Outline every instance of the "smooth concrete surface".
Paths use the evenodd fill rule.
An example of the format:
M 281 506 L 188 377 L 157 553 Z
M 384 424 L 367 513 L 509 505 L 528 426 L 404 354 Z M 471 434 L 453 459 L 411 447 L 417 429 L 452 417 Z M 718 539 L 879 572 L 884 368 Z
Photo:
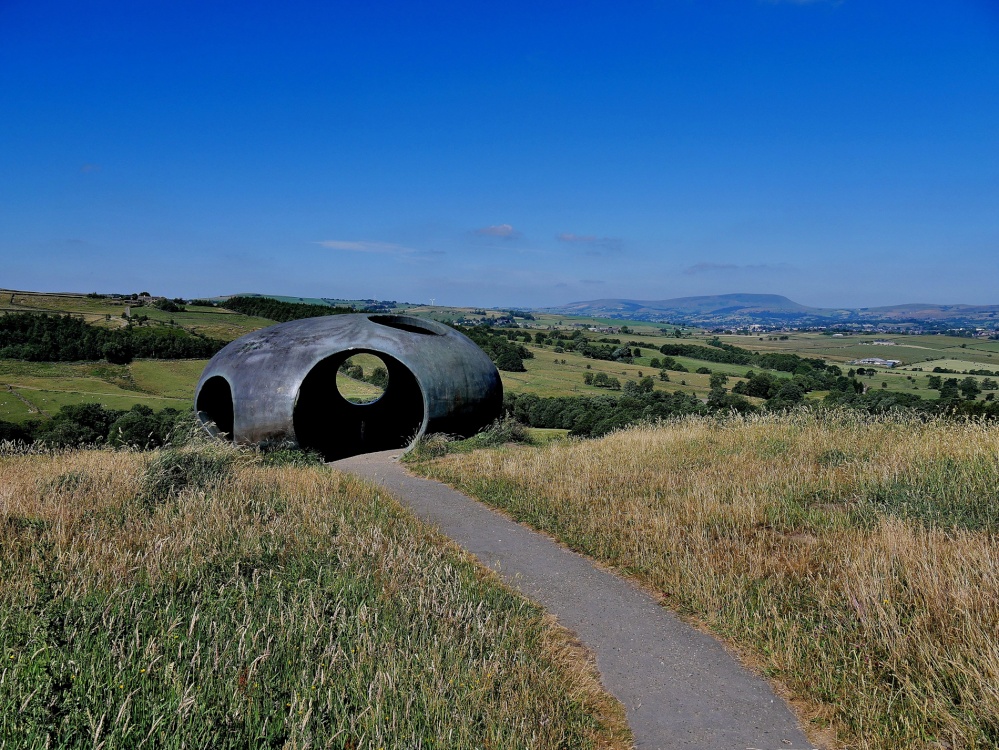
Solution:
M 595 657 L 604 687 L 623 703 L 639 749 L 730 750 L 801 750 L 812 748 L 791 711 L 764 680 L 745 669 L 714 639 L 689 627 L 631 582 L 594 566 L 590 560 L 558 545 L 545 536 L 512 521 L 478 501 L 436 481 L 413 476 L 397 461 L 400 450 L 354 456 L 331 465 L 380 483 L 420 518 L 436 527 L 554 615 L 562 625 L 575 632 Z

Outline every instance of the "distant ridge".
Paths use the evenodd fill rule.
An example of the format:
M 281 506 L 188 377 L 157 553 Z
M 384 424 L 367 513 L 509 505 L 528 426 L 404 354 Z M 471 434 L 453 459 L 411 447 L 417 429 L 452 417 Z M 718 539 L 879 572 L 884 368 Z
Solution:
M 994 327 L 999 323 L 999 305 L 980 306 L 959 304 L 949 305 L 919 303 L 865 308 L 821 308 L 802 305 L 782 295 L 735 293 L 729 294 L 685 297 L 662 300 L 605 299 L 575 302 L 545 309 L 555 313 L 709 326 L 762 325 L 814 326 L 849 325 L 908 324 L 913 326 Z

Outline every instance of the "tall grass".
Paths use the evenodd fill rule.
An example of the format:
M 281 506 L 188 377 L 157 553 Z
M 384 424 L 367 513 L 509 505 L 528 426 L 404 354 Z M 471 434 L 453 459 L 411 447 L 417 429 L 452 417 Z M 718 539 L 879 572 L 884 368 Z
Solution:
M 852 414 L 809 415 L 797 414 L 718 421 L 700 418 L 629 429 L 598 440 L 450 455 L 418 465 L 424 473 L 449 481 L 564 541 L 567 545 L 632 574 L 658 591 L 669 607 L 703 623 L 734 644 L 767 675 L 786 686 L 813 728 L 831 728 L 844 746 L 862 748 L 995 748 L 999 739 L 999 427 L 972 422 L 920 421 L 900 416 L 870 418 Z
M 0 456 L 0 748 L 82 747 L 97 748 L 165 747 L 508 748 L 627 747 L 629 738 L 620 707 L 600 690 L 594 672 L 564 631 L 435 533 L 422 526 L 377 488 L 325 467 L 263 464 L 244 453 L 221 445 L 144 453 L 90 451 Z

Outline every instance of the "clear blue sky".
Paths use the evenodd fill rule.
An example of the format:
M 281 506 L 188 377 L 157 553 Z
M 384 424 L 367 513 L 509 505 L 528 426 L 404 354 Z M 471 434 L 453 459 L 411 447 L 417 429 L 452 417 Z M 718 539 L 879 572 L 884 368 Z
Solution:
M 606 297 L 652 299 L 731 292 L 781 293 L 807 305 L 856 306 L 915 302 L 999 303 L 999 2 L 995 0 L 716 0 L 666 0 L 472 3 L 252 2 L 0 0 L 0 287 L 49 290 L 145 292 L 190 296 L 252 291 L 309 296 L 377 298 L 459 304 L 536 306 Z

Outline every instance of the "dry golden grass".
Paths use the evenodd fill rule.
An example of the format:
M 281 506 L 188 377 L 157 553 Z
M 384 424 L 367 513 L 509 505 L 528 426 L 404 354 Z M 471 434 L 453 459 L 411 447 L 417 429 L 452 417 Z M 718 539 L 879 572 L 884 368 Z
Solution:
M 512 448 L 451 455 L 421 465 L 421 471 L 457 485 L 562 540 L 570 546 L 633 575 L 660 592 L 669 607 L 695 619 L 730 641 L 766 674 L 787 688 L 813 729 L 831 728 L 844 746 L 860 748 L 995 748 L 999 741 L 999 427 L 973 423 L 917 421 L 900 417 L 875 419 L 841 414 L 759 417 L 722 423 L 705 418 L 629 429 L 598 440 L 554 443 L 542 448 Z
M 147 454 L 101 451 L 0 457 L 0 747 L 191 747 L 498 748 L 629 747 L 622 708 L 601 690 L 591 667 L 564 630 L 445 540 L 419 523 L 376 487 L 325 467 L 268 466 L 234 449 L 220 445 Z

